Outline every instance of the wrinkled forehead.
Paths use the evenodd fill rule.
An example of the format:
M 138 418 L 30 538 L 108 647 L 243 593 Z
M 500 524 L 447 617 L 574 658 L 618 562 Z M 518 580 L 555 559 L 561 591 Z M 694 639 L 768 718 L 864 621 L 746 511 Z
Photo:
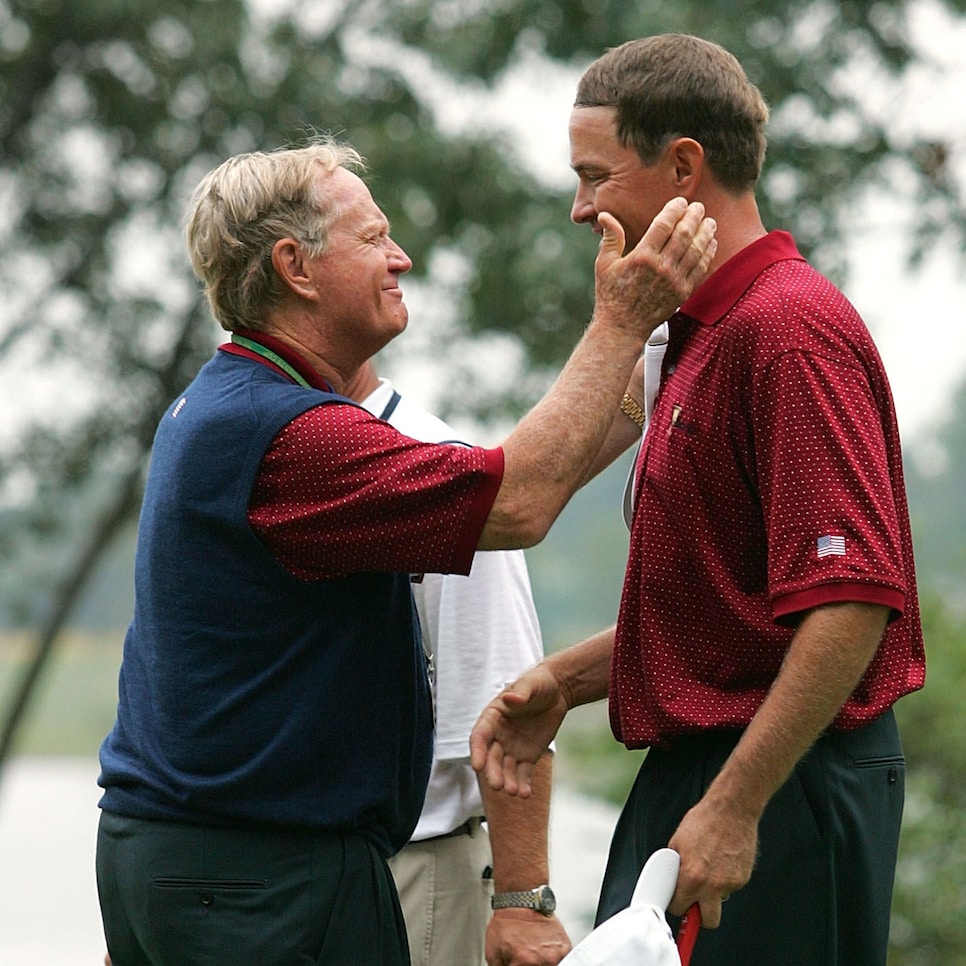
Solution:
M 386 223 L 386 217 L 375 202 L 367 185 L 359 176 L 341 166 L 330 173 L 321 175 L 321 186 L 322 196 L 331 207 L 333 215 L 333 227 L 337 226 L 347 228 L 372 223 Z

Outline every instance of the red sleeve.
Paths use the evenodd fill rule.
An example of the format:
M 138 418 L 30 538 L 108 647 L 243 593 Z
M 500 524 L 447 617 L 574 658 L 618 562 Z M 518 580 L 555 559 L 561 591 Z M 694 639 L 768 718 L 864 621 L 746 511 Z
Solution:
M 901 613 L 907 589 L 904 571 L 900 529 L 881 416 L 863 368 L 812 353 L 786 352 L 772 364 L 758 391 L 755 443 L 759 456 L 760 488 L 768 537 L 768 575 L 775 617 L 781 618 L 810 607 L 849 600 L 883 604 Z
M 303 579 L 324 579 L 362 571 L 469 573 L 479 538 L 502 479 L 503 451 L 416 442 L 356 406 L 333 403 L 314 408 L 293 420 L 278 434 L 264 457 L 250 498 L 248 517 L 253 529 L 287 570 Z

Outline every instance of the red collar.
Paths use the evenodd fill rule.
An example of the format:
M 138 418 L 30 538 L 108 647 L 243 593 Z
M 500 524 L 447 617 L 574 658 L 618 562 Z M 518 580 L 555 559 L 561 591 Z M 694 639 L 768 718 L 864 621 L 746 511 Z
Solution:
M 791 235 L 784 231 L 773 231 L 742 249 L 716 270 L 710 278 L 700 286 L 680 308 L 679 312 L 705 325 L 714 325 L 728 313 L 762 272 L 771 265 L 779 261 L 788 260 L 804 261 Z
M 279 356 L 302 376 L 311 387 L 329 393 L 333 392 L 332 388 L 302 356 L 281 340 L 265 333 L 248 330 L 239 330 L 237 334 L 262 346 Z M 238 344 L 229 342 L 219 345 L 218 350 L 256 361 L 289 378 L 291 377 L 285 370 L 257 352 Z

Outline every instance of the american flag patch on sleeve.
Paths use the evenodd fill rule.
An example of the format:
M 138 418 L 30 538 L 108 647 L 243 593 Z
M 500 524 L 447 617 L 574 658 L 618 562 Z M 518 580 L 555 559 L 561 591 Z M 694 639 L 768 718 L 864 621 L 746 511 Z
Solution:
M 846 555 L 845 537 L 840 535 L 824 535 L 817 538 L 817 556 L 820 558 L 832 555 Z

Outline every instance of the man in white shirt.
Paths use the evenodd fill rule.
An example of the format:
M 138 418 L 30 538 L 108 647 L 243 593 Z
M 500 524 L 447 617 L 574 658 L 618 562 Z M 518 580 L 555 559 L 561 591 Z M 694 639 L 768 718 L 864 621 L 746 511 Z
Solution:
M 567 934 L 554 914 L 549 884 L 547 832 L 552 766 L 550 755 L 540 761 L 533 797 L 525 801 L 494 791 L 478 780 L 469 762 L 469 734 L 482 708 L 510 681 L 542 659 L 543 647 L 523 550 L 477 552 L 470 576 L 427 574 L 412 584 L 426 650 L 431 662 L 436 713 L 436 737 L 433 767 L 422 813 L 410 843 L 389 861 L 405 917 L 413 966 L 480 966 L 484 953 L 489 964 L 523 963 L 555 966 L 571 947 Z M 387 379 L 379 379 L 371 362 L 362 367 L 346 389 L 345 394 L 404 433 L 419 441 L 460 443 L 446 423 L 402 398 Z

